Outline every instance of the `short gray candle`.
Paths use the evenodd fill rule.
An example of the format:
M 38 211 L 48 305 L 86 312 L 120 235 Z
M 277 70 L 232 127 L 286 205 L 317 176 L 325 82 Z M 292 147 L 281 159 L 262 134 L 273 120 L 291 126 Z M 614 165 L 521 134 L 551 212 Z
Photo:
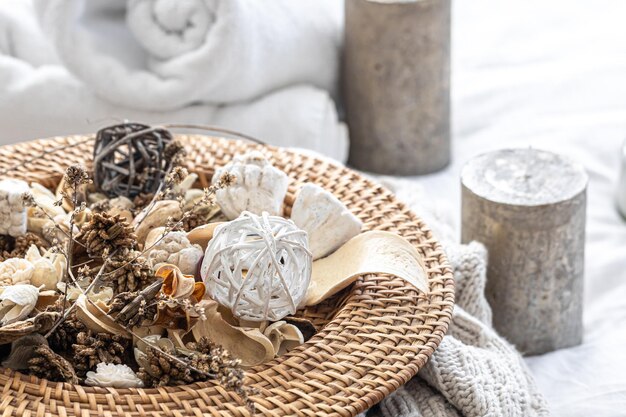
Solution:
M 587 175 L 583 167 L 553 153 L 531 149 L 512 149 L 483 154 L 469 161 L 462 170 L 462 242 L 475 240 L 484 243 L 489 251 L 488 274 L 486 294 L 493 311 L 493 319 L 496 330 L 527 355 L 539 354 L 580 344 L 582 340 L 582 315 Z

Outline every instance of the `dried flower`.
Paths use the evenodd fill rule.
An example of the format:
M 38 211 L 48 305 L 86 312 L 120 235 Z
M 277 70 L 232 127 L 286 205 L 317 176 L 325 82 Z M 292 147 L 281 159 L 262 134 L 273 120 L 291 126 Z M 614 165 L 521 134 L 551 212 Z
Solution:
M 95 386 L 121 388 L 129 388 L 142 387 L 143 383 L 136 375 L 131 368 L 123 364 L 98 363 L 96 368 L 96 372 L 91 371 L 86 373 L 85 385 Z
M 233 174 L 229 172 L 224 172 L 221 176 L 216 184 L 218 188 L 226 188 L 236 183 L 237 177 Z
M 179 166 L 175 166 L 172 170 L 166 177 L 166 183 L 168 187 L 177 185 L 181 183 L 189 174 L 186 168 Z
M 83 242 L 89 254 L 102 257 L 108 251 L 109 255 L 116 250 L 133 249 L 137 239 L 133 227 L 129 225 L 125 218 L 118 215 L 112 216 L 105 212 L 102 213 L 93 213 L 90 219 L 82 228 L 77 237 L 79 241 Z
M 171 166 L 175 166 L 182 165 L 184 161 L 186 155 L 186 151 L 183 145 L 178 141 L 174 140 L 167 144 L 164 150 L 164 159 L 169 162 Z
M 37 204 L 33 195 L 31 192 L 26 192 L 22 194 L 22 202 L 25 207 L 35 207 L 38 205 Z
M 74 164 L 67 168 L 64 177 L 64 181 L 67 185 L 69 187 L 76 189 L 79 185 L 92 183 L 84 167 L 78 164 Z

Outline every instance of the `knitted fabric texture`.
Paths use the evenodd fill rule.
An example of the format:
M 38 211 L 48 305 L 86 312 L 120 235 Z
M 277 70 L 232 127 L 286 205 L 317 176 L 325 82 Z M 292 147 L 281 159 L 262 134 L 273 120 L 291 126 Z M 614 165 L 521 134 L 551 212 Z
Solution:
M 453 313 L 453 319 L 446 336 L 426 365 L 414 379 L 387 398 L 376 408 L 369 411 L 367 416 L 388 417 L 522 417 L 549 416 L 546 401 L 538 391 L 532 378 L 519 353 L 491 328 L 491 311 L 484 296 L 486 277 L 486 250 L 482 244 L 474 242 L 467 245 L 448 244 L 447 253 L 454 270 L 457 303 Z

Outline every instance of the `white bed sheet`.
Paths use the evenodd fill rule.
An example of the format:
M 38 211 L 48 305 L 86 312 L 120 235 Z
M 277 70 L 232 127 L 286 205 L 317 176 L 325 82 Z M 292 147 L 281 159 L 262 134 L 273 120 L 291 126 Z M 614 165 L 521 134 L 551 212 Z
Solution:
M 626 416 L 626 221 L 622 220 L 615 209 L 614 196 L 619 168 L 619 149 L 626 136 L 626 1 L 619 0 L 456 0 L 453 10 L 453 78 L 452 82 L 454 147 L 452 165 L 438 174 L 415 178 L 425 189 L 428 196 L 445 202 L 454 217 L 458 232 L 460 195 L 459 174 L 463 163 L 473 156 L 497 148 L 530 146 L 555 151 L 581 162 L 589 172 L 585 283 L 584 342 L 581 346 L 526 359 L 555 416 Z

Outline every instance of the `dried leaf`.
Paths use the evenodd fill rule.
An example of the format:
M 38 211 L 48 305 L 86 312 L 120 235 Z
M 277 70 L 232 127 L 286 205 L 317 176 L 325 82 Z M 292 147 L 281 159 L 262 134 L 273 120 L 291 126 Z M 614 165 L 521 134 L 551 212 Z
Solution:
M 314 262 L 310 284 L 303 304 L 307 306 L 315 305 L 351 284 L 362 275 L 378 273 L 389 274 L 402 278 L 422 292 L 427 293 L 428 289 L 427 277 L 421 256 L 417 252 L 416 248 L 405 239 L 395 234 L 381 231 L 371 231 L 358 235 L 351 239 L 331 255 Z

